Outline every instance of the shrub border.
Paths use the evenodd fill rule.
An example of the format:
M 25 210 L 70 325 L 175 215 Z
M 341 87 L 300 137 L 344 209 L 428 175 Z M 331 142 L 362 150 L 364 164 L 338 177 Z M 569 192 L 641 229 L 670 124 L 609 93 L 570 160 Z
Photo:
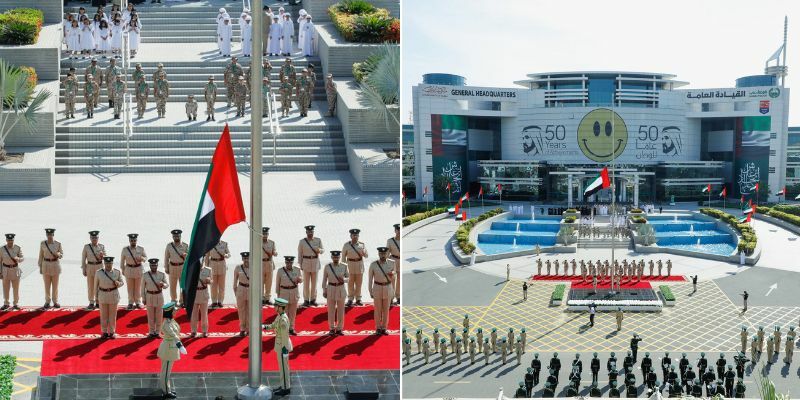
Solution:
M 431 217 L 447 212 L 448 209 L 445 207 L 441 207 L 432 209 L 426 212 L 417 213 L 404 217 L 402 221 L 402 226 L 404 227 Z
M 674 295 L 671 290 L 670 286 L 666 285 L 659 285 L 659 290 L 664 298 L 665 301 L 676 301 L 676 299 Z
M 563 301 L 564 296 L 566 291 L 566 285 L 564 284 L 558 284 L 554 286 L 553 291 L 551 295 L 551 301 Z
M 498 207 L 484 213 L 477 217 L 469 219 L 460 226 L 456 232 L 455 237 L 459 247 L 464 254 L 471 254 L 477 246 L 469 241 L 469 234 L 472 229 L 477 223 L 500 214 L 506 211 L 502 208 Z
M 8 355 L 0 355 L 0 398 L 5 399 L 10 399 L 13 392 L 13 377 L 17 362 L 16 356 Z

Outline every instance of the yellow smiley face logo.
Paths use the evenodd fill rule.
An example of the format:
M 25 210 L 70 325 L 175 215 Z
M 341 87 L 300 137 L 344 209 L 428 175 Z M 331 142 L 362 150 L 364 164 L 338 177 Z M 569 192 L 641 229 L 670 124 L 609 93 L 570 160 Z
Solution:
M 613 160 L 620 156 L 625 150 L 628 140 L 628 133 L 627 128 L 622 118 L 615 112 L 609 109 L 600 108 L 592 111 L 586 114 L 581 121 L 578 127 L 577 135 L 578 145 L 585 156 L 594 161 L 599 162 L 608 162 Z

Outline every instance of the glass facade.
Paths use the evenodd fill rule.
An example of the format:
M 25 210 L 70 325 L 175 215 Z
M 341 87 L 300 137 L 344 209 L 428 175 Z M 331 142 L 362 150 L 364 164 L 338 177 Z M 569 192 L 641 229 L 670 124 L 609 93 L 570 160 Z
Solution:
M 414 142 L 414 138 L 413 125 L 404 125 L 402 127 L 402 168 L 401 172 L 402 178 L 402 186 L 408 199 L 416 196 L 415 179 L 415 165 Z
M 614 101 L 615 87 L 615 78 L 597 78 L 591 77 L 588 82 L 589 99 L 588 103 L 592 105 L 609 105 Z
M 423 75 L 423 83 L 426 84 L 444 85 L 457 86 L 466 86 L 466 78 L 462 76 L 452 74 L 440 73 L 430 73 Z
M 755 75 L 751 76 L 747 76 L 736 79 L 736 87 L 739 88 L 751 87 L 764 86 L 775 86 L 777 83 L 777 79 L 775 75 Z

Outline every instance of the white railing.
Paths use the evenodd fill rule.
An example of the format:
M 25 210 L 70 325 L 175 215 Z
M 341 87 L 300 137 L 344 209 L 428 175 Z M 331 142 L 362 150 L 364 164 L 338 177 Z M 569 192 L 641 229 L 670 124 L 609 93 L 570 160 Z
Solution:
M 273 150 L 272 165 L 275 166 L 277 165 L 277 161 L 276 157 L 277 153 L 277 137 L 280 132 L 280 127 L 276 109 L 275 106 L 277 102 L 274 92 L 270 91 L 270 95 L 267 97 L 268 113 L 268 122 L 270 134 L 272 135 L 273 141 Z
M 130 142 L 133 132 L 132 115 L 131 111 L 132 103 L 132 97 L 129 90 L 123 98 L 123 133 L 126 143 L 126 166 L 130 166 Z M 123 38 L 121 52 L 123 78 L 127 85 L 127 73 L 129 65 L 130 41 L 128 32 L 125 32 Z M 127 9 L 128 0 L 121 0 L 121 9 Z M 135 93 L 136 84 L 134 81 L 133 89 Z

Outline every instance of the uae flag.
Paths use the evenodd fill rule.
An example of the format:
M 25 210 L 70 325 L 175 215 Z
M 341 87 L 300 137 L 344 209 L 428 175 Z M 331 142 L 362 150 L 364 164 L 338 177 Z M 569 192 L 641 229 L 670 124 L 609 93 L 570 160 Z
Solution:
M 483 189 L 481 185 L 479 192 L 478 197 L 482 197 L 483 195 Z
M 737 221 L 740 223 L 748 223 L 751 221 L 752 215 L 753 214 L 749 213 L 745 216 L 744 216 Z
M 202 258 L 208 252 L 219 242 L 223 233 L 229 226 L 245 220 L 245 214 L 228 126 L 226 125 L 216 148 L 210 165 L 198 208 L 191 238 L 188 255 L 184 264 L 181 280 L 181 287 L 184 298 L 186 304 L 193 305 L 198 284 L 199 274 L 202 267 Z M 189 306 L 186 310 L 190 318 L 193 307 Z
M 760 187 L 759 182 L 756 182 L 754 186 L 750 189 L 755 191 L 758 192 Z
M 584 191 L 584 197 L 590 196 L 603 189 L 609 188 L 611 186 L 607 167 L 604 167 L 601 172 L 600 175 L 587 186 Z
M 726 187 L 723 187 L 723 190 L 720 192 L 719 197 L 727 198 L 727 194 Z
M 752 204 L 752 200 L 750 200 L 743 210 L 742 213 L 745 214 L 749 214 L 754 212 L 754 209 Z
M 777 196 L 785 196 L 786 192 L 786 188 L 784 186 L 777 194 Z
M 711 190 L 711 184 L 708 184 L 702 191 L 703 193 L 710 192 Z

